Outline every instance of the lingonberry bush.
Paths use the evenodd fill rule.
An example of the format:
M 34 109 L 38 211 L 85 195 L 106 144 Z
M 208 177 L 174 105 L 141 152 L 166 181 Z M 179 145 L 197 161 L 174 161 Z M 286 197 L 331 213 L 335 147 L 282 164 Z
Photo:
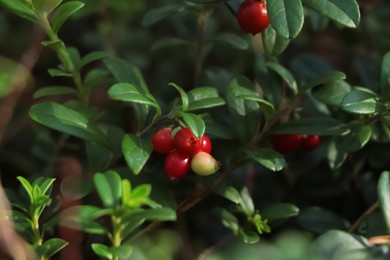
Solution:
M 1 39 L 0 104 L 1 175 L 4 192 L 0 190 L 0 252 L 6 257 L 17 259 L 75 258 L 80 259 L 276 259 L 385 259 L 390 257 L 390 128 L 390 36 L 388 31 L 390 7 L 386 1 L 326 0 L 187 0 L 167 1 L 117 0 L 113 1 L 17 0 L 0 0 Z

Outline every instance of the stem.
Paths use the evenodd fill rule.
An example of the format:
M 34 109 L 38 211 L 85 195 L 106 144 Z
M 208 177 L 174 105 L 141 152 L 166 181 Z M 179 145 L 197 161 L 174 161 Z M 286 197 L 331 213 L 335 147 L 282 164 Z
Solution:
M 362 220 L 369 214 L 373 212 L 379 208 L 379 204 L 378 201 L 372 205 L 358 218 L 354 224 L 350 227 L 349 232 L 350 233 L 354 232 L 359 225 Z
M 66 49 L 65 43 L 58 37 L 57 33 L 53 31 L 53 29 L 50 24 L 46 13 L 39 15 L 39 20 L 42 27 L 48 36 L 51 42 L 50 46 L 56 53 L 61 62 L 65 67 L 67 71 L 71 73 L 74 82 L 77 88 L 80 101 L 84 104 L 87 105 L 89 101 L 89 96 L 87 90 L 83 86 L 81 75 L 79 69 L 75 65 Z
M 122 220 L 120 216 L 118 216 L 114 215 L 113 217 L 112 215 L 112 224 L 113 228 L 112 239 L 112 246 L 115 248 L 121 246 L 122 240 L 121 233 L 123 229 Z M 119 260 L 119 257 L 116 255 L 114 255 L 113 260 Z

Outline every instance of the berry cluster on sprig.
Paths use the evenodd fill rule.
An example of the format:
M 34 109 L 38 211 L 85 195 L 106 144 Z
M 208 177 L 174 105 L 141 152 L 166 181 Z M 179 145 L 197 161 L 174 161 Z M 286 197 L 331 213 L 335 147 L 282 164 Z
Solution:
M 167 155 L 164 161 L 164 167 L 167 177 L 172 181 L 177 181 L 187 175 L 190 169 L 196 174 L 203 176 L 207 176 L 216 172 L 220 167 L 220 163 L 211 156 L 210 154 L 212 147 L 211 139 L 205 134 L 201 137 L 196 137 L 189 127 L 179 127 L 178 129 L 164 128 L 157 131 L 152 138 L 151 142 L 154 150 L 156 152 Z
M 320 136 L 318 135 L 312 135 L 290 134 L 279 134 L 277 135 L 272 135 L 272 145 L 275 150 L 283 154 L 286 154 L 297 151 L 301 148 L 307 151 L 310 151 L 315 149 L 320 145 L 321 141 Z

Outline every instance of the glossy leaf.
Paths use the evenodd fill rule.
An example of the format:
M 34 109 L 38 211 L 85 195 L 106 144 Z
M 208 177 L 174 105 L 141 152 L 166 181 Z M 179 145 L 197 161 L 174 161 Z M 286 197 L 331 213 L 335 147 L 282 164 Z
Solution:
M 297 218 L 298 224 L 304 228 L 315 233 L 320 234 L 332 229 L 346 230 L 349 226 L 349 223 L 344 219 L 335 214 L 334 213 L 318 207 L 311 207 L 302 210 Z
M 390 51 L 384 55 L 382 62 L 381 73 L 381 95 L 384 102 L 386 102 L 390 100 Z
M 133 247 L 130 245 L 124 244 L 118 247 L 113 247 L 112 246 L 111 251 L 114 255 L 119 257 L 119 259 L 129 259 L 133 251 Z
M 26 2 L 27 1 L 19 0 L 0 0 L 0 6 L 8 11 L 25 19 L 35 22 L 37 21 L 37 16 L 33 10 L 33 9 L 28 6 Z
M 176 220 L 177 216 L 176 217 L 176 212 L 174 209 L 166 207 L 159 207 L 161 208 L 147 209 L 146 209 L 139 213 L 137 213 L 137 216 L 144 218 L 147 220 L 152 221 L 172 221 Z
M 206 127 L 204 122 L 202 118 L 199 116 L 195 114 L 191 113 L 187 113 L 181 112 L 183 113 L 179 113 L 182 117 L 185 124 L 187 126 L 191 129 L 194 135 L 198 137 L 202 137 L 204 135 Z
M 325 103 L 325 104 L 337 106 L 341 106 L 344 98 L 351 90 L 351 87 L 346 81 L 342 80 L 336 80 L 326 83 L 326 84 L 315 87 L 311 90 L 312 95 L 317 99 L 320 101 Z
M 167 17 L 173 14 L 183 11 L 186 7 L 182 5 L 163 5 L 165 6 L 161 7 L 151 10 L 146 14 L 142 20 L 142 25 L 146 27 L 150 26 Z
M 170 83 L 167 85 L 174 87 L 179 93 L 181 97 L 182 105 L 182 111 L 184 112 L 188 110 L 189 102 L 189 100 L 187 94 L 181 87 L 174 83 Z
M 49 259 L 58 252 L 69 244 L 68 242 L 62 239 L 58 238 L 51 238 L 43 243 L 43 244 L 36 249 L 40 255 L 46 257 L 46 259 Z
M 243 211 L 243 213 L 247 215 L 247 216 L 251 216 L 255 213 L 255 209 L 254 205 L 253 200 L 249 191 L 247 187 L 245 187 L 241 190 L 240 195 L 241 199 L 240 201 L 240 205 Z
M 291 72 L 289 71 L 284 67 L 278 63 L 274 62 L 268 62 L 267 61 L 266 66 L 277 73 L 278 75 L 282 77 L 282 78 L 287 84 L 294 94 L 297 94 L 298 90 L 297 82 Z
M 59 131 L 65 133 L 99 144 L 106 147 L 110 147 L 105 136 L 99 127 L 83 115 L 76 111 L 70 108 L 60 104 L 56 103 L 41 103 L 32 106 L 30 110 L 30 115 L 33 120 L 48 127 Z
M 225 209 L 222 209 L 221 212 L 221 216 L 222 224 L 226 227 L 230 229 L 233 233 L 237 235 L 240 227 L 239 228 L 239 223 L 237 218 L 231 213 Z
M 271 149 L 263 148 L 256 148 L 258 149 L 250 150 L 246 150 L 246 153 L 253 159 L 268 169 L 275 172 L 283 169 L 286 163 L 284 157 L 279 153 Z
M 357 27 L 360 21 L 360 14 L 359 7 L 356 0 L 345 0 L 341 1 L 337 0 L 303 0 L 303 3 L 317 12 L 322 15 L 347 27 L 353 28 Z
M 47 87 L 41 88 L 36 91 L 33 96 L 34 99 L 45 97 L 57 95 L 65 95 L 69 94 L 73 95 L 77 95 L 77 93 L 76 89 L 70 87 L 62 86 L 51 86 Z
M 256 80 L 259 84 L 264 93 L 266 100 L 273 104 L 275 108 L 279 107 L 281 101 L 282 95 L 282 82 L 275 72 L 270 69 L 266 66 L 266 60 L 263 55 L 259 55 L 256 60 Z
M 49 14 L 63 1 L 61 0 L 53 0 L 49 1 L 43 0 L 32 0 L 29 2 L 31 2 L 35 9 L 35 12 L 39 14 Z
M 257 243 L 260 239 L 258 235 L 258 234 L 254 233 L 256 232 L 248 231 L 245 230 L 241 227 L 240 227 L 238 232 L 238 236 L 242 239 L 243 242 L 247 244 L 253 244 Z
M 105 207 L 111 207 L 115 205 L 115 196 L 110 183 L 108 179 L 104 174 L 100 173 L 96 173 L 93 178 L 94 184 L 99 196 L 103 203 Z
M 139 174 L 145 165 L 151 154 L 152 150 L 152 146 L 149 142 L 142 139 L 134 135 L 129 134 L 124 136 L 122 143 L 122 152 L 125 158 L 127 164 L 131 170 L 135 175 Z
M 390 172 L 386 171 L 380 175 L 380 177 L 378 183 L 378 199 L 381 211 L 385 221 L 387 228 L 387 234 L 390 234 Z
M 347 132 L 348 130 L 347 126 L 343 123 L 335 119 L 326 117 L 315 117 L 311 118 L 305 118 L 293 120 L 287 122 L 282 124 L 277 125 L 276 127 L 271 130 L 272 134 L 301 134 L 316 135 L 314 134 L 321 135 L 340 135 Z
M 60 69 L 56 69 L 52 68 L 53 69 L 49 69 L 48 72 L 49 73 L 51 77 L 72 77 L 72 74 L 66 71 Z M 47 45 L 47 46 L 51 45 L 53 42 L 52 42 Z M 60 42 L 54 42 L 55 45 L 56 44 Z
M 81 68 L 90 63 L 95 61 L 100 60 L 107 57 L 107 53 L 102 51 L 97 51 L 90 53 L 83 57 L 80 62 L 80 68 Z
M 290 42 L 290 39 L 286 38 L 283 37 L 278 34 L 272 26 L 268 26 L 263 32 L 262 34 L 262 38 L 265 51 L 268 55 L 274 56 L 278 56 L 279 55 L 286 49 Z
M 267 2 L 267 9 L 270 20 L 272 26 L 278 34 L 285 38 L 289 38 L 291 39 L 296 37 L 302 29 L 304 20 L 304 15 L 303 8 L 301 0 L 275 0 Z
M 18 176 L 17 178 L 22 185 L 24 189 L 27 193 L 30 199 L 30 202 L 34 201 L 33 200 L 33 188 L 29 181 L 23 177 L 22 176 Z
M 58 32 L 66 20 L 80 9 L 85 5 L 83 2 L 77 1 L 70 1 L 62 4 L 55 10 L 51 19 L 51 24 L 52 28 L 55 33 L 59 33 Z
M 332 169 L 336 169 L 340 168 L 347 158 L 347 153 L 338 148 L 336 142 L 331 142 L 328 147 L 327 156 L 330 168 Z
M 367 143 L 370 139 L 372 135 L 372 129 L 371 125 L 363 125 L 362 123 L 358 122 L 354 122 L 349 124 L 350 132 L 346 135 L 340 136 L 337 140 L 337 148 L 342 152 L 349 153 L 357 151 L 363 148 Z
M 261 211 L 261 215 L 266 219 L 271 222 L 282 221 L 287 219 L 293 217 L 297 216 L 299 213 L 299 208 L 293 204 L 289 203 L 276 203 L 269 206 L 268 206 Z
M 300 89 L 302 91 L 313 88 L 313 87 L 325 84 L 334 82 L 338 82 L 342 80 L 346 79 L 346 77 L 345 73 L 338 71 L 333 71 L 331 72 L 322 74 L 312 78 L 313 79 L 308 80 L 304 86 Z
M 370 114 L 383 111 L 386 109 L 383 103 L 379 103 L 379 98 L 376 94 L 366 91 L 355 89 L 348 93 L 344 98 L 342 104 L 342 109 L 348 112 L 359 114 Z
M 103 259 L 108 259 L 112 260 L 113 258 L 113 253 L 111 252 L 109 247 L 105 245 L 96 243 L 93 243 L 91 246 L 95 254 L 99 256 L 105 258 Z
M 138 103 L 147 105 L 155 107 L 158 107 L 158 104 L 157 104 L 152 100 L 143 94 L 139 92 L 139 91 L 136 86 L 130 83 L 117 83 L 110 87 L 109 91 L 108 89 L 108 94 L 111 99 L 116 100 L 128 102 Z
M 233 187 L 222 186 L 213 191 L 223 197 L 231 201 L 236 204 L 239 204 L 241 201 L 241 197 L 239 192 Z

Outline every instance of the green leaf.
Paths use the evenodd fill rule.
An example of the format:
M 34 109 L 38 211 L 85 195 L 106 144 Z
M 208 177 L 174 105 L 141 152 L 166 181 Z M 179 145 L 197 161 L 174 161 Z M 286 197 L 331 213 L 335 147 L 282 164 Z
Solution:
M 185 124 L 187 126 L 191 129 L 195 136 L 199 137 L 199 138 L 203 136 L 205 132 L 206 127 L 204 122 L 202 118 L 201 117 L 197 115 L 192 113 L 187 113 L 181 112 L 178 114 L 182 117 Z
M 109 184 L 113 199 L 114 205 L 119 205 L 121 201 L 122 195 L 122 181 L 120 175 L 116 172 L 111 170 L 106 172 L 105 171 L 104 175 L 106 179 L 106 182 Z
M 187 94 L 181 87 L 174 83 L 170 83 L 167 85 L 174 87 L 179 93 L 181 97 L 182 105 L 182 111 L 184 112 L 188 110 L 189 102 Z
M 143 26 L 148 27 L 167 17 L 171 15 L 182 11 L 185 10 L 185 6 L 181 5 L 164 5 L 163 7 L 157 8 L 149 11 L 144 17 L 141 22 Z
M 340 81 L 345 83 L 347 82 L 343 81 L 342 80 L 346 79 L 346 75 L 342 72 L 337 71 L 333 71 L 331 72 L 325 73 L 312 78 L 308 80 L 304 86 L 300 89 L 302 91 L 313 88 L 313 87 L 329 83 L 336 83 L 340 82 Z
M 289 218 L 297 216 L 299 213 L 299 208 L 293 204 L 289 203 L 274 203 L 276 204 L 272 204 L 261 211 L 261 216 L 271 222 L 278 222 L 283 221 Z
M 225 209 L 222 209 L 221 212 L 221 216 L 222 224 L 226 227 L 230 229 L 235 235 L 237 235 L 240 227 L 239 228 L 239 223 L 237 218 L 231 213 Z
M 137 213 L 137 217 L 138 216 L 150 221 L 175 221 L 177 217 L 176 215 L 176 211 L 174 209 L 166 207 L 159 207 L 161 208 L 147 209 L 146 209 L 141 212 Z
M 245 187 L 241 190 L 240 195 L 241 199 L 240 201 L 240 205 L 242 208 L 243 213 L 247 216 L 251 216 L 255 213 L 255 209 L 254 205 L 253 200 L 247 187 Z
M 327 156 L 329 163 L 330 168 L 332 169 L 336 169 L 340 168 L 347 158 L 347 153 L 338 148 L 338 144 L 337 146 L 336 142 L 331 142 L 328 147 Z
M 384 55 L 381 68 L 381 96 L 383 101 L 386 102 L 390 100 L 390 51 Z
M 114 255 L 119 257 L 119 259 L 129 259 L 133 251 L 133 247 L 130 245 L 125 245 L 125 244 L 118 247 L 113 247 L 112 246 L 111 251 Z
M 248 47 L 248 42 L 241 37 L 238 36 L 234 34 L 226 33 L 222 33 L 217 35 L 213 38 L 214 41 L 226 43 L 237 49 L 242 50 L 246 50 Z
M 348 93 L 344 98 L 342 104 L 342 109 L 348 112 L 359 114 L 370 114 L 383 111 L 386 109 L 383 103 L 379 103 L 379 97 L 375 94 L 371 92 L 355 89 Z
M 311 207 L 302 210 L 297 218 L 298 224 L 304 228 L 315 233 L 320 234 L 332 229 L 348 230 L 349 223 L 344 219 L 335 214 L 334 213 L 318 207 Z
M 321 135 L 340 135 L 346 133 L 348 130 L 347 126 L 343 123 L 335 119 L 326 117 L 314 117 L 310 118 L 305 118 L 292 120 L 282 124 L 278 125 L 271 130 L 272 134 L 299 134 L 316 135 L 314 134 Z
M 271 149 L 263 148 L 256 148 L 258 149 L 250 150 L 246 150 L 245 152 L 253 159 L 268 169 L 275 172 L 278 171 L 282 170 L 285 166 L 286 163 L 284 157 L 279 153 Z
M 129 235 L 139 227 L 145 222 L 145 218 L 138 214 L 132 214 L 131 216 L 126 218 L 124 221 L 126 221 L 126 224 L 122 232 L 121 231 L 121 236 L 125 239 L 126 239 L 128 235 Z
M 346 81 L 342 80 L 335 80 L 324 84 L 324 85 L 319 86 L 315 87 L 311 90 L 312 95 L 318 100 L 325 103 L 326 104 L 336 106 L 341 106 L 344 98 L 351 90 L 351 87 Z M 307 84 L 311 84 L 313 83 L 309 83 Z
M 107 53 L 102 51 L 97 51 L 90 53 L 83 57 L 80 62 L 80 68 L 82 68 L 86 65 L 92 62 L 103 59 L 107 57 Z
M 39 14 L 49 14 L 63 1 L 61 0 L 53 0 L 49 1 L 45 0 L 33 0 L 31 1 L 35 9 L 35 12 Z
M 368 242 L 364 237 L 348 233 L 343 231 L 337 230 L 330 230 L 320 236 L 310 245 L 308 259 L 370 259 L 371 257 L 367 258 L 365 257 L 354 257 L 352 256 L 360 251 L 365 251 L 370 246 Z
M 246 231 L 242 228 L 240 227 L 238 231 L 238 235 L 242 240 L 244 243 L 249 244 L 253 244 L 257 243 L 260 239 L 258 235 L 258 234 L 255 233 L 251 231 Z
M 33 188 L 29 181 L 23 177 L 22 176 L 18 176 L 17 178 L 22 185 L 24 189 L 27 193 L 30 199 L 30 202 L 34 201 L 33 200 Z
M 136 86 L 130 83 L 117 83 L 110 87 L 109 91 L 108 89 L 108 94 L 111 99 L 116 100 L 128 102 L 138 103 L 160 108 L 157 104 L 152 100 L 143 94 L 139 92 L 139 91 Z
M 360 14 L 359 7 L 356 0 L 345 0 L 341 1 L 337 0 L 303 0 L 303 3 L 307 6 L 311 8 L 320 14 L 326 17 L 347 27 L 353 28 L 357 27 L 360 21 Z
M 52 238 L 42 243 L 44 244 L 40 246 L 35 250 L 37 250 L 39 255 L 43 256 L 47 259 L 49 259 L 55 254 L 65 247 L 69 244 L 68 242 L 62 239 L 58 238 Z
M 54 182 L 57 179 L 53 178 L 48 178 L 44 180 L 39 186 L 42 192 L 42 194 L 50 195 L 52 186 Z
M 142 169 L 145 165 L 151 154 L 152 150 L 152 146 L 149 142 L 142 139 L 134 135 L 128 134 L 130 135 L 125 135 L 122 141 L 122 152 L 129 167 L 134 174 L 138 175 Z
M 126 205 L 128 201 L 132 200 L 131 199 L 131 195 L 132 191 L 131 182 L 127 179 L 122 179 L 122 205 Z
M 74 76 L 72 74 L 68 72 L 63 70 L 57 69 L 51 68 L 53 69 L 49 69 L 48 72 L 49 73 L 51 77 L 70 77 Z M 56 44 L 59 42 L 54 42 L 54 44 Z M 51 45 L 53 42 L 50 43 L 50 44 Z
M 152 188 L 150 184 L 142 184 L 133 189 L 131 193 L 131 199 L 144 198 L 148 198 L 150 196 Z
M 274 62 L 268 62 L 267 61 L 266 66 L 277 73 L 278 75 L 282 77 L 282 78 L 287 84 L 294 94 L 297 94 L 298 92 L 298 88 L 297 83 L 294 77 L 289 70 L 288 70 L 284 67 L 278 63 Z
M 100 173 L 96 173 L 93 177 L 93 181 L 100 198 L 102 201 L 105 207 L 113 207 L 115 204 L 115 198 L 114 191 L 113 191 L 108 179 L 104 174 Z
M 214 190 L 214 192 L 223 197 L 231 201 L 236 204 L 239 204 L 241 201 L 241 197 L 239 192 L 233 187 L 223 186 L 221 186 Z
M 383 215 L 387 228 L 387 234 L 390 234 L 390 173 L 389 171 L 385 171 L 381 173 L 378 183 L 378 199 L 381 211 Z
M 8 11 L 25 19 L 35 22 L 37 21 L 37 16 L 32 8 L 27 5 L 26 1 L 20 0 L 0 0 L 0 6 Z
M 41 88 L 36 91 L 33 96 L 33 98 L 37 99 L 39 98 L 57 95 L 64 95 L 68 94 L 77 95 L 77 93 L 76 89 L 70 87 L 62 86 L 49 86 L 47 87 Z
M 279 55 L 286 49 L 290 42 L 290 39 L 286 38 L 283 37 L 278 34 L 272 26 L 268 26 L 263 32 L 262 34 L 262 38 L 265 51 L 266 54 L 273 56 L 277 56 Z
M 302 29 L 304 20 L 304 12 L 301 0 L 275 0 L 267 2 L 267 9 L 270 20 L 272 26 L 278 34 L 285 38 L 291 39 L 296 37 Z
M 114 257 L 112 252 L 111 252 L 109 247 L 105 245 L 96 243 L 92 243 L 91 247 L 95 254 L 106 259 L 108 259 L 112 260 L 113 258 Z
M 340 136 L 336 141 L 337 148 L 342 152 L 347 153 L 349 153 L 357 151 L 363 148 L 367 143 L 370 139 L 372 135 L 372 129 L 371 125 L 364 125 L 360 122 L 353 122 L 349 124 L 350 132 L 346 135 Z
M 29 113 L 32 119 L 41 124 L 53 129 L 93 142 L 106 147 L 109 147 L 109 145 L 106 137 L 100 128 L 83 115 L 76 111 L 70 108 L 60 104 L 56 103 L 40 103 L 32 106 Z
M 66 20 L 80 9 L 85 5 L 83 2 L 77 1 L 70 1 L 62 4 L 56 9 L 52 16 L 51 21 L 52 28 L 55 33 L 59 33 L 58 32 Z

